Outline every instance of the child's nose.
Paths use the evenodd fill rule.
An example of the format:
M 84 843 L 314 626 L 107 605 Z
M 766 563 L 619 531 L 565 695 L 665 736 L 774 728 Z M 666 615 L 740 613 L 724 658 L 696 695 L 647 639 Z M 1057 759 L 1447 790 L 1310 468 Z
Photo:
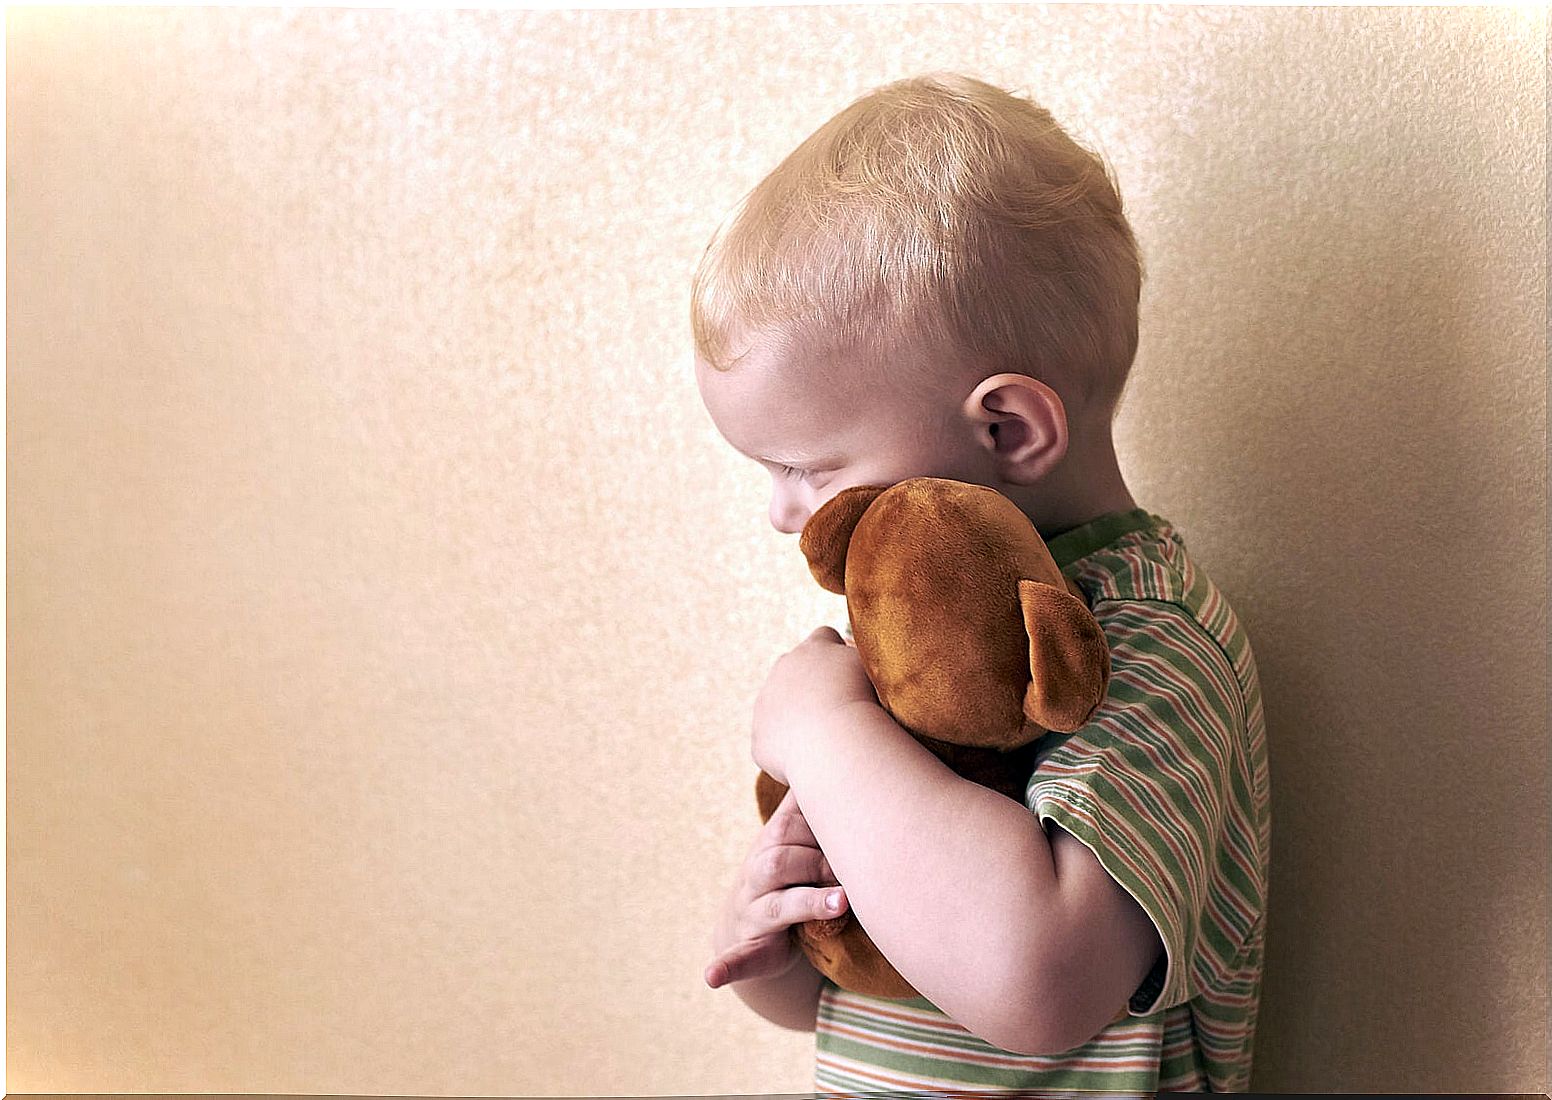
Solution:
M 772 524 L 779 532 L 790 534 L 801 533 L 808 517 L 808 509 L 791 494 L 780 490 L 773 491 L 769 512 L 769 517 Z

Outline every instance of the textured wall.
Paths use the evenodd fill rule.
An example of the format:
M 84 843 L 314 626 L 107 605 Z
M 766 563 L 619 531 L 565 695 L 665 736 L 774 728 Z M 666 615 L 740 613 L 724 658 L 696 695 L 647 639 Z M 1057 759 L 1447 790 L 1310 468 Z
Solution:
M 1546 1090 L 1546 871 L 1545 8 L 940 6 L 715 10 L 7 9 L 8 598 L 8 1089 L 564 1095 L 798 1092 L 812 1085 L 812 1037 L 775 1029 L 702 981 L 714 910 L 757 827 L 747 735 L 752 698 L 775 656 L 842 611 L 765 519 L 764 475 L 721 443 L 698 403 L 689 366 L 687 277 L 717 218 L 811 128 L 870 86 L 926 68 L 953 67 L 1031 92 L 1114 163 L 1148 261 L 1140 357 L 1117 430 L 1121 463 L 1139 503 L 1173 520 L 1248 623 L 1260 663 L 1272 748 L 1275 863 L 1256 1087 L 1265 1090 Z

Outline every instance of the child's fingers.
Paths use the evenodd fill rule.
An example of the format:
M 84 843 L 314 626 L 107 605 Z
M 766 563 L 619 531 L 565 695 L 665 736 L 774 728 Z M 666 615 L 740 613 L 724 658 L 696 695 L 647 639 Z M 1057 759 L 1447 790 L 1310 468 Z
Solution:
M 717 958 L 709 965 L 704 973 L 704 979 L 709 987 L 714 989 L 730 983 L 757 976 L 751 972 L 750 964 L 754 957 L 754 951 L 735 949 Z
M 755 942 L 781 943 L 790 926 L 813 920 L 831 919 L 844 912 L 848 905 L 844 887 L 836 886 L 813 887 L 795 886 L 770 892 L 756 898 L 746 906 L 737 923 L 737 938 L 740 943 Z M 830 900 L 833 894 L 834 905 Z
M 770 893 L 752 902 L 743 912 L 738 943 L 720 955 L 704 970 L 703 977 L 710 988 L 717 988 L 728 983 L 772 974 L 789 964 L 795 947 L 787 934 L 790 926 L 807 921 L 834 918 L 848 907 L 843 887 L 794 887 Z
M 845 911 L 847 907 L 847 899 L 845 888 L 837 884 L 833 886 L 805 887 L 794 887 L 791 892 L 802 891 L 803 897 L 804 920 L 817 919 L 830 919 Z
M 717 988 L 730 983 L 764 976 L 775 972 L 789 961 L 786 951 L 780 951 L 770 942 L 745 941 L 721 955 L 708 966 L 704 976 L 709 988 Z
M 763 841 L 768 844 L 790 843 L 795 844 L 805 844 L 818 848 L 818 843 L 789 788 L 765 825 Z
M 806 845 L 780 844 L 761 849 L 758 857 L 752 861 L 748 873 L 748 886 L 751 896 L 758 897 L 790 886 L 813 884 L 832 884 L 836 882 L 827 860 L 821 850 Z

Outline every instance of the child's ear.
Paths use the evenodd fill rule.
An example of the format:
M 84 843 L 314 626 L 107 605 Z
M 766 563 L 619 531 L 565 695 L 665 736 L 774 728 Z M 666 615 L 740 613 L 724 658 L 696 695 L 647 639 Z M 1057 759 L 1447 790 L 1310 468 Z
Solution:
M 985 425 L 982 440 L 1004 479 L 1019 484 L 1032 484 L 1057 464 L 1067 452 L 1069 444 L 1066 411 L 1060 397 L 1053 388 L 1030 376 L 1016 373 L 1001 373 L 982 380 L 964 402 L 963 411 L 972 422 Z
M 800 534 L 799 546 L 807 560 L 812 574 L 821 587 L 836 594 L 845 594 L 845 562 L 853 532 L 862 515 L 887 486 L 854 486 L 842 490 L 813 513 Z

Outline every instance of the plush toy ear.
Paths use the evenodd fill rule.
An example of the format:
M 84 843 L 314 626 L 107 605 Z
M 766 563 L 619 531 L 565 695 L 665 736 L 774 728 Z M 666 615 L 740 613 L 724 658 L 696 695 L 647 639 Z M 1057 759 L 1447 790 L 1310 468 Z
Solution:
M 1030 641 L 1030 664 L 1032 680 L 1026 692 L 1022 710 L 1029 719 L 1050 731 L 1071 732 L 1080 728 L 1104 700 L 1110 673 L 1109 649 L 1102 630 L 1083 600 L 1069 592 L 1039 581 L 1020 578 L 1018 585 L 1025 625 Z
M 840 491 L 812 514 L 801 532 L 799 545 L 817 582 L 825 589 L 837 594 L 845 594 L 844 578 L 847 553 L 854 529 L 865 511 L 888 486 L 853 486 Z

